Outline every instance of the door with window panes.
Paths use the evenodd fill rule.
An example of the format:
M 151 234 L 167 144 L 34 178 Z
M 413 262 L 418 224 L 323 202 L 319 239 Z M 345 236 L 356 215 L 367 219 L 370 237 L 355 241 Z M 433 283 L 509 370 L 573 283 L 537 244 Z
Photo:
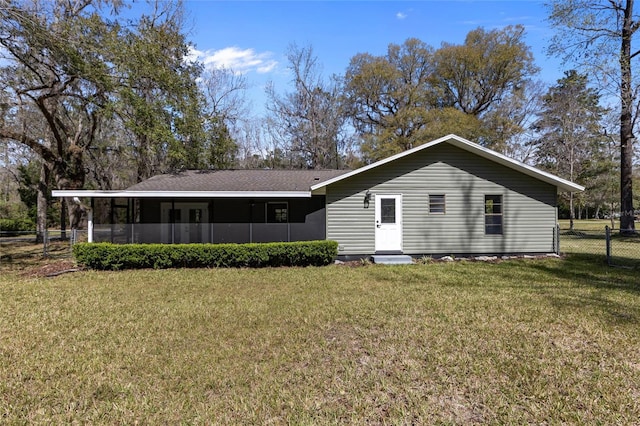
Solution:
M 201 243 L 209 241 L 208 203 L 173 203 L 162 203 L 161 208 L 161 213 L 163 225 L 162 227 L 161 238 L 164 243 L 175 243 L 179 244 L 192 243 Z
M 392 253 L 397 253 L 402 252 L 402 195 L 398 194 L 375 194 L 375 251 L 381 253 L 387 252 Z

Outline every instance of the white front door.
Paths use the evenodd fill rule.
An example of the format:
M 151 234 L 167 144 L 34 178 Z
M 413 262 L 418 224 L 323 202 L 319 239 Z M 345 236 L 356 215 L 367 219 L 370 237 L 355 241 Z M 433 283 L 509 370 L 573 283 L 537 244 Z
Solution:
M 163 243 L 195 243 L 208 242 L 209 227 L 208 208 L 208 203 L 183 203 L 175 202 L 172 207 L 172 203 L 162 203 L 161 208 L 161 216 L 162 220 L 161 231 L 161 238 Z
M 375 194 L 375 252 L 402 252 L 402 195 L 398 194 L 387 195 L 381 194 Z

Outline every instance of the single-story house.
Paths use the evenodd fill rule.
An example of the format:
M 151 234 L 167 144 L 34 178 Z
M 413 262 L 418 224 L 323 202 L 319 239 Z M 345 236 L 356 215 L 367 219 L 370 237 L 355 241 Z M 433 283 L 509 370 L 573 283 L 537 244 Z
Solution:
M 89 241 L 184 243 L 202 243 L 292 241 L 327 239 L 338 241 L 340 256 L 344 258 L 368 256 L 374 254 L 445 255 L 516 254 L 548 253 L 557 251 L 557 194 L 563 192 L 577 192 L 585 189 L 581 186 L 510 158 L 455 135 L 449 135 L 355 170 L 237 170 L 191 171 L 156 176 L 121 191 L 71 190 L 53 190 L 54 197 L 78 197 L 90 200 L 88 227 Z

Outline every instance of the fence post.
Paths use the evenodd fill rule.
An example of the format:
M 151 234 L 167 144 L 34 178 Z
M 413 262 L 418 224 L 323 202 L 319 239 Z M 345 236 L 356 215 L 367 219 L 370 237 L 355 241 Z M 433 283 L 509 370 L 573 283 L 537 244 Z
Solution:
M 47 257 L 48 255 L 48 231 L 45 226 L 45 228 L 43 231 L 43 257 Z
M 560 255 L 560 225 L 558 224 L 557 223 L 555 229 L 554 227 L 555 247 L 555 253 L 558 255 Z
M 610 228 L 607 224 L 605 227 L 606 251 L 606 255 L 607 263 L 610 267 L 611 263 L 611 230 Z
M 69 246 L 70 252 L 70 256 L 73 251 L 73 246 L 77 243 L 78 235 L 78 231 L 76 228 L 72 228 L 71 239 L 71 241 Z

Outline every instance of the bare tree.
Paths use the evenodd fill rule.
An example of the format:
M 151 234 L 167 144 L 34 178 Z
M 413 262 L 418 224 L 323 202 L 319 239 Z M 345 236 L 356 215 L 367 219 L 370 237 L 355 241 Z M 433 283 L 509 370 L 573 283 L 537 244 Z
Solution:
M 207 134 L 209 158 L 209 165 L 218 168 L 226 168 L 237 166 L 239 150 L 237 139 L 244 124 L 249 118 L 249 107 L 246 97 L 246 92 L 248 85 L 246 77 L 226 68 L 219 68 L 206 70 L 200 79 L 200 87 L 204 100 L 204 106 L 202 116 Z
M 301 48 L 294 44 L 289 47 L 287 56 L 295 90 L 280 96 L 272 84 L 267 87 L 268 105 L 268 121 L 273 135 L 286 143 L 287 149 L 298 156 L 297 167 L 321 168 L 339 168 L 341 151 L 347 140 L 343 132 L 346 122 L 340 100 L 342 91 L 340 81 L 335 77 L 326 82 L 322 75 L 320 66 L 311 46 Z
M 206 113 L 212 117 L 217 117 L 226 123 L 229 127 L 234 128 L 249 117 L 249 106 L 246 97 L 246 91 L 249 87 L 246 76 L 235 72 L 232 69 L 226 68 L 207 69 L 202 75 L 200 85 L 205 99 Z
M 263 168 L 265 165 L 263 160 L 266 155 L 266 148 L 263 143 L 264 137 L 263 132 L 263 128 L 258 120 L 243 120 L 241 126 L 236 131 L 236 142 L 238 149 L 238 167 L 245 169 Z

